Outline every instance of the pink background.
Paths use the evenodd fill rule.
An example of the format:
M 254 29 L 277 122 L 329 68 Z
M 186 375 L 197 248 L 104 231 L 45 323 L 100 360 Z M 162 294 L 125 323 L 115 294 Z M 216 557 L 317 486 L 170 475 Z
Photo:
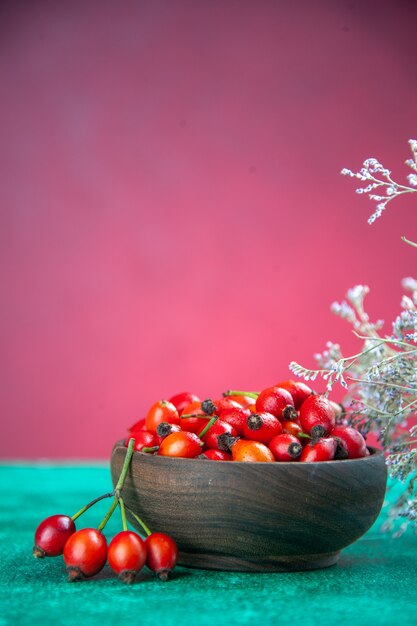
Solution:
M 405 198 L 395 202 L 372 228 L 366 223 L 375 206 L 354 193 L 355 184 L 338 174 L 343 165 L 358 170 L 366 156 L 377 156 L 403 181 L 408 171 L 402 162 L 410 156 L 407 140 L 417 135 L 416 3 L 403 1 L 253 2 L 129 1 L 99 2 L 2 2 L 0 12 L 0 123 L 1 421 L 0 455 L 4 458 L 107 458 L 114 441 L 158 399 L 186 389 L 208 398 L 230 387 L 258 389 L 287 377 L 291 359 L 313 367 L 313 354 L 323 349 L 328 338 L 341 342 L 347 355 L 359 345 L 347 325 L 330 313 L 329 306 L 356 283 L 370 284 L 369 312 L 390 322 L 399 309 L 402 277 L 414 274 L 417 253 L 399 240 L 402 234 L 416 239 L 416 204 Z

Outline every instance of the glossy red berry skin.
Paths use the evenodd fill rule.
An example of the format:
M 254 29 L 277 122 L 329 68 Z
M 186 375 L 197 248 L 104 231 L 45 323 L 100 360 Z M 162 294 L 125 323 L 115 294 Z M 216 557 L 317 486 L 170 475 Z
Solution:
M 143 568 L 146 562 L 147 553 L 145 543 L 137 533 L 127 530 L 120 532 L 113 537 L 108 547 L 107 559 L 110 566 L 122 582 L 129 584 L 133 583 L 137 573 Z
M 299 414 L 299 422 L 304 432 L 310 435 L 314 438 L 325 437 L 330 434 L 335 425 L 335 416 L 333 407 L 330 401 L 324 395 L 316 394 L 308 397 L 301 406 Z
M 199 456 L 202 458 L 206 458 L 213 461 L 230 461 L 233 459 L 232 458 L 231 454 L 227 453 L 227 452 L 216 449 L 207 449 Z
M 193 458 L 199 455 L 202 450 L 203 443 L 196 434 L 186 431 L 182 431 L 178 432 L 172 433 L 163 439 L 158 450 L 158 455 L 180 458 Z
M 180 417 L 180 423 L 182 430 L 190 432 L 197 434 L 203 430 L 203 428 L 207 425 L 208 421 L 207 415 L 204 412 L 201 407 L 201 402 L 193 402 L 186 406 L 181 415 L 200 415 L 205 416 L 201 418 L 197 417 Z
M 176 407 L 171 403 L 165 400 L 159 400 L 149 410 L 145 419 L 146 429 L 152 432 L 156 432 L 157 426 L 162 422 L 166 422 L 180 425 L 180 419 Z
M 268 447 L 272 452 L 276 461 L 285 462 L 299 461 L 298 460 L 302 452 L 302 446 L 299 440 L 296 436 L 287 433 L 283 433 L 274 437 L 269 443 Z
M 201 404 L 202 410 L 208 415 L 220 415 L 220 412 L 225 409 L 232 408 L 239 408 L 241 405 L 230 397 L 224 397 L 215 400 L 209 399 L 204 400 Z
M 294 436 L 298 438 L 302 443 L 306 443 L 309 438 L 303 437 L 303 431 L 298 421 L 294 420 L 286 420 L 281 422 L 282 426 L 283 432 Z
M 134 431 L 127 436 L 125 442 L 125 446 L 127 447 L 131 438 L 134 438 L 135 441 L 133 450 L 137 451 L 141 451 L 145 447 L 151 447 L 157 445 L 157 437 L 155 433 L 145 430 L 137 430 L 139 431 Z
M 360 432 L 356 428 L 345 426 L 336 426 L 332 431 L 331 436 L 340 440 L 346 449 L 347 453 L 347 458 L 361 458 L 367 455 L 366 441 Z
M 223 434 L 227 433 L 234 437 L 235 437 L 237 433 L 233 426 L 226 422 L 219 419 L 208 429 L 206 434 L 201 438 L 207 448 L 212 449 L 218 449 L 218 437 Z
M 303 449 L 300 458 L 299 457 L 300 462 L 318 462 L 329 461 L 334 459 L 337 447 L 337 443 L 334 438 L 330 437 L 328 438 L 323 438 L 309 442 Z
M 261 413 L 265 412 L 270 413 L 280 420 L 291 419 L 297 416 L 294 406 L 294 401 L 289 391 L 276 386 L 262 390 L 256 400 L 256 412 Z
M 279 420 L 273 415 L 270 413 L 265 412 L 261 413 L 256 413 L 248 416 L 245 423 L 243 435 L 246 439 L 263 443 L 267 445 L 275 436 L 282 433 L 282 426 Z
M 249 410 L 245 408 L 241 407 L 229 407 L 219 412 L 219 417 L 222 421 L 226 422 L 231 425 L 239 436 L 243 436 L 244 427 L 246 422 L 246 418 L 251 414 Z
M 76 530 L 75 523 L 69 516 L 56 514 L 48 517 L 41 522 L 35 532 L 33 553 L 36 558 L 40 558 L 57 556 L 63 553 L 65 544 L 70 537 Z
M 107 556 L 107 543 L 105 537 L 100 531 L 94 528 L 84 528 L 75 532 L 68 540 L 65 545 L 63 554 L 65 563 L 68 571 L 68 581 L 74 581 L 81 580 L 95 575 L 102 569 L 106 562 Z
M 148 536 L 145 541 L 147 553 L 146 566 L 153 571 L 161 580 L 165 581 L 168 579 L 169 575 L 175 566 L 178 558 L 178 548 L 176 542 L 169 536 L 163 533 L 155 532 Z
M 169 397 L 169 401 L 175 406 L 177 410 L 179 415 L 181 415 L 185 408 L 191 403 L 200 402 L 200 400 L 198 396 L 192 393 L 188 392 L 182 392 L 175 395 L 170 398 Z
M 303 402 L 313 393 L 311 388 L 303 382 L 299 381 L 290 380 L 286 380 L 279 383 L 275 386 L 285 389 L 290 392 L 294 402 L 295 409 L 299 410 Z

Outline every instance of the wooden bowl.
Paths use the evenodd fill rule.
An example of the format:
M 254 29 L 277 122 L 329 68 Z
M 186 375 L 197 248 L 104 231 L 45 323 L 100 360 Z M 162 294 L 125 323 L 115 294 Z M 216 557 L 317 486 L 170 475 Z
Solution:
M 162 457 L 139 452 L 134 453 L 123 490 L 125 502 L 152 530 L 167 533 L 175 539 L 179 548 L 179 564 L 190 567 L 236 571 L 283 571 L 315 569 L 333 565 L 338 559 L 340 550 L 354 542 L 368 530 L 379 514 L 385 494 L 387 473 L 383 453 L 370 448 L 371 455 L 365 458 L 311 463 L 284 462 L 268 463 L 218 462 L 208 460 Z M 121 440 L 112 448 L 111 471 L 114 486 L 118 479 L 127 450 Z M 129 515 L 131 524 L 141 530 L 133 517 Z

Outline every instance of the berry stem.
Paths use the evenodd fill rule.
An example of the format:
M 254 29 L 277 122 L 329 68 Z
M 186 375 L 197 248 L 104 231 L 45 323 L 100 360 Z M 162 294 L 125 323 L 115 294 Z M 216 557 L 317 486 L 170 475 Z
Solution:
M 153 446 L 151 447 L 143 447 L 140 452 L 151 453 L 155 452 L 159 450 L 159 446 Z
M 140 517 L 135 514 L 126 504 L 125 507 L 129 512 L 135 519 L 140 525 L 148 537 L 149 536 L 153 533 L 152 532 L 146 524 L 142 521 Z
M 201 438 L 205 435 L 212 425 L 217 421 L 218 417 L 219 416 L 212 416 L 210 420 L 199 434 L 198 437 Z
M 72 516 L 70 517 L 74 521 L 79 517 L 87 510 L 102 499 L 114 496 L 114 492 L 109 492 L 98 497 L 93 500 L 86 505 Z
M 113 513 L 118 504 L 119 498 L 120 497 L 116 496 L 113 502 L 106 515 L 101 522 L 97 528 L 100 531 L 102 531 L 106 525 Z
M 129 467 L 131 459 L 133 455 L 133 447 L 135 442 L 135 438 L 130 438 L 129 441 L 127 450 L 120 476 L 116 485 L 114 492 L 117 499 L 119 494 L 122 489 Z
M 258 398 L 259 394 L 259 392 L 251 392 L 235 390 L 228 390 L 224 392 L 223 391 L 223 396 L 226 397 L 237 395 L 237 396 L 241 396 L 241 395 L 250 397 L 256 399 Z
M 191 414 L 182 414 L 179 419 L 196 418 L 207 419 L 211 419 L 213 415 L 209 415 L 193 413 Z
M 122 497 L 119 497 L 118 501 L 120 509 L 122 521 L 122 526 L 124 531 L 128 530 L 126 516 L 125 506 L 124 501 Z

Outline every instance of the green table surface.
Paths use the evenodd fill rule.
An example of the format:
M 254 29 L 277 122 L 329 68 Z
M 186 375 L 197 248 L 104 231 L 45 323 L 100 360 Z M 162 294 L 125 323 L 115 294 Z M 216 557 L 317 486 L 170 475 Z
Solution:
M 165 583 L 158 581 L 148 570 L 144 570 L 132 586 L 122 585 L 107 566 L 94 578 L 78 583 L 67 583 L 62 557 L 39 560 L 32 558 L 33 532 L 42 518 L 55 513 L 73 514 L 87 502 L 111 489 L 109 470 L 105 464 L 73 465 L 0 465 L 1 508 L 0 625 L 39 624 L 49 625 L 96 624 L 180 625 L 247 624 L 288 624 L 301 622 L 304 626 L 334 624 L 364 625 L 369 624 L 417 624 L 416 581 L 417 538 L 411 527 L 398 539 L 379 530 L 387 514 L 385 505 L 378 520 L 365 536 L 343 551 L 338 564 L 326 569 L 306 572 L 264 574 L 220 572 L 177 567 L 171 580 Z M 97 526 L 108 508 L 109 500 L 99 503 L 79 520 L 79 526 Z M 109 538 L 121 529 L 117 510 L 106 528 L 106 534 Z

